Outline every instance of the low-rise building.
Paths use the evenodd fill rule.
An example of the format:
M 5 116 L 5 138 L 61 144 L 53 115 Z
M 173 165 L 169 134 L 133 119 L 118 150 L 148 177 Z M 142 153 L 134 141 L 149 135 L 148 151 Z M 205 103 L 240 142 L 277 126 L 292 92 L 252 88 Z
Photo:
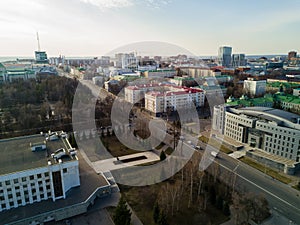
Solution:
M 255 80 L 251 78 L 248 78 L 248 80 L 245 80 L 244 83 L 244 87 L 245 91 L 252 96 L 264 95 L 266 92 L 266 80 Z
M 265 95 L 264 97 L 256 98 L 249 98 L 245 95 L 244 94 L 241 98 L 237 99 L 235 99 L 231 96 L 227 99 L 226 104 L 232 106 L 252 107 L 254 106 L 265 107 L 270 107 L 270 108 L 274 106 L 274 97 L 273 99 L 272 95 Z
M 193 66 L 189 67 L 180 67 L 180 70 L 187 74 L 190 77 L 196 78 L 203 77 L 215 76 L 219 76 L 221 75 L 221 71 L 217 69 L 206 68 L 202 67 Z
M 149 79 L 158 78 L 163 78 L 174 77 L 176 75 L 176 71 L 175 70 L 171 70 L 167 69 L 169 70 L 152 70 L 146 71 L 144 72 L 144 76 Z
M 31 65 L 14 63 L 0 63 L 0 73 L 1 79 L 0 77 L 1 82 L 12 82 L 12 81 L 21 79 L 23 80 L 32 79 L 36 79 L 36 73 L 31 67 Z
M 6 210 L 50 199 L 54 201 L 61 199 L 67 198 L 67 192 L 74 187 L 80 186 L 79 169 L 78 159 L 76 153 L 69 143 L 67 139 L 62 137 L 61 133 L 54 133 L 59 138 L 55 141 L 49 134 L 47 138 L 44 134 L 0 140 L 0 212 Z
M 297 88 L 293 89 L 293 95 L 299 97 L 300 97 L 300 88 Z

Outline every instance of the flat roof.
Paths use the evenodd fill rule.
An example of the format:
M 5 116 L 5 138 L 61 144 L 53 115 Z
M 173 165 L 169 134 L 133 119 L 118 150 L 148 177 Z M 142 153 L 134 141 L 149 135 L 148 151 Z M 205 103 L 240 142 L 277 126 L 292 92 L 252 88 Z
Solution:
M 244 108 L 238 109 L 239 110 L 247 115 L 257 116 L 262 117 L 267 117 L 267 119 L 273 120 L 275 121 L 280 120 L 274 117 L 278 117 L 286 120 L 290 122 L 295 123 L 295 118 L 300 118 L 300 116 L 296 114 L 292 113 L 277 109 L 265 107 L 248 107 Z
M 0 213 L 0 219 L 2 224 L 6 224 L 15 222 L 23 219 L 32 217 L 44 213 L 67 207 L 81 203 L 87 200 L 94 192 L 97 188 L 109 185 L 108 181 L 104 178 L 102 174 L 97 174 L 86 162 L 81 155 L 79 150 L 78 155 L 79 162 L 80 182 L 80 186 L 71 189 L 66 193 L 67 197 L 66 199 L 61 199 L 54 202 L 50 199 L 46 200 L 42 200 L 41 202 L 36 202 L 32 204 L 29 204 L 8 210 L 5 210 Z
M 2 175 L 32 169 L 39 167 L 43 167 L 48 165 L 48 160 L 51 159 L 51 153 L 52 153 L 61 148 L 65 148 L 67 151 L 70 147 L 67 142 L 67 141 L 62 138 L 55 141 L 47 141 L 46 144 L 47 149 L 39 151 L 32 152 L 30 144 L 45 142 L 45 136 L 40 134 L 38 135 L 26 136 L 8 139 L 4 139 L 0 140 L 0 175 Z M 69 161 L 74 159 L 69 158 L 69 159 L 63 157 L 63 161 Z

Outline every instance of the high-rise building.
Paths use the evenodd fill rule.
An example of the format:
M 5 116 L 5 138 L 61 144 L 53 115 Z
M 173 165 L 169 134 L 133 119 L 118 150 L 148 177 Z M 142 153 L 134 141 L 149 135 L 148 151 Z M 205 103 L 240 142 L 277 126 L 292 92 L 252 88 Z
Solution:
M 231 65 L 231 59 L 232 51 L 232 47 L 226 46 L 222 46 L 219 48 L 218 57 L 219 64 L 225 67 L 230 67 Z
M 245 54 L 233 54 L 232 57 L 232 67 L 237 67 L 244 66 L 246 65 L 246 61 Z

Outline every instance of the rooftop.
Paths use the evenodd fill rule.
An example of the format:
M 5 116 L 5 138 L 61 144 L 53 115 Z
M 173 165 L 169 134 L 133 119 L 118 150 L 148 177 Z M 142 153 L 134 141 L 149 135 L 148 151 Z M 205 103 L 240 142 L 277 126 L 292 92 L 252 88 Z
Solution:
M 32 169 L 34 168 L 47 166 L 48 160 L 51 159 L 51 153 L 53 153 L 57 150 L 61 148 L 67 150 L 71 147 L 65 139 L 61 138 L 55 141 L 47 141 L 46 144 L 47 150 L 35 151 L 34 153 L 31 149 L 30 144 L 45 142 L 45 135 L 38 135 L 26 136 L 15 138 L 8 139 L 4 139 L 0 140 L 0 175 L 26 170 Z M 71 156 L 68 158 L 63 158 L 63 161 L 72 160 Z
M 298 96 L 288 95 L 276 95 L 276 99 L 277 98 L 281 101 L 283 102 L 287 102 L 296 104 L 300 104 L 300 98 Z
M 20 207 L 8 210 L 2 211 L 0 215 L 0 219 L 2 224 L 12 223 L 19 220 L 37 215 L 51 211 L 78 204 L 83 202 L 87 200 L 88 198 L 97 188 L 105 186 L 110 185 L 107 181 L 102 174 L 96 174 L 86 162 L 83 158 L 79 151 L 78 156 L 79 161 L 80 181 L 80 186 L 72 189 L 67 192 L 67 198 L 59 200 L 54 202 L 50 199 Z
M 276 121 L 280 121 L 285 120 L 292 123 L 297 123 L 296 119 L 300 118 L 300 116 L 296 114 L 288 112 L 282 110 L 265 107 L 245 107 L 247 108 L 242 108 L 237 111 L 240 111 L 246 115 L 264 118 L 268 120 Z

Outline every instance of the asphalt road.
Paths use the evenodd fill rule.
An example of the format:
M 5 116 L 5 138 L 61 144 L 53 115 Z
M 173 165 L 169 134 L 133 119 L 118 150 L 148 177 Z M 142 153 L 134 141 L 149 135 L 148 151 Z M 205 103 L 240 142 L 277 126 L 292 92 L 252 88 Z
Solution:
M 229 178 L 228 182 L 232 183 L 236 190 L 240 189 L 241 190 L 245 189 L 254 193 L 261 194 L 268 200 L 270 207 L 277 211 L 283 215 L 296 224 L 300 224 L 300 192 L 287 185 L 282 183 L 263 173 L 245 164 L 240 161 L 233 158 L 224 153 L 219 152 L 219 156 L 211 163 L 217 163 L 220 167 L 219 175 L 225 174 L 226 172 L 231 171 L 234 178 L 235 179 Z M 199 143 L 206 150 L 201 150 L 198 152 L 211 151 L 219 151 L 211 146 L 206 147 L 205 143 Z M 185 146 L 192 149 L 192 147 L 187 144 Z

